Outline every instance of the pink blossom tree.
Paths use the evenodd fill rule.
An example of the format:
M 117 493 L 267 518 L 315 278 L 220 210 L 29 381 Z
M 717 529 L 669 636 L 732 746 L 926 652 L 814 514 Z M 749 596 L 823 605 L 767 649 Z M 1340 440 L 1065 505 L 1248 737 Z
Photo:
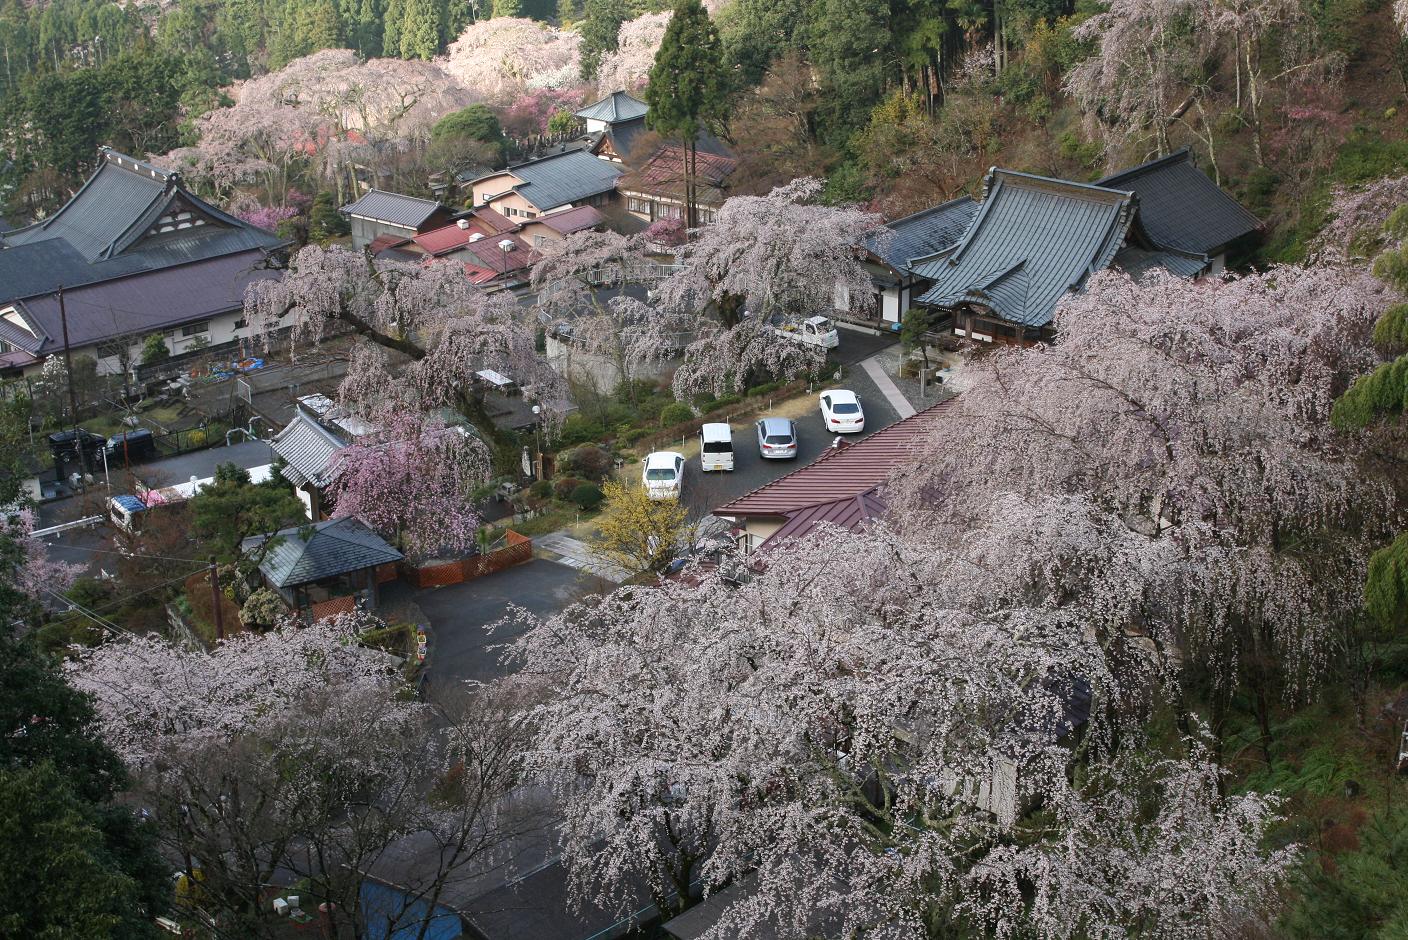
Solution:
M 472 23 L 448 49 L 446 57 L 437 63 L 457 82 L 493 104 L 506 104 L 516 96 L 534 88 L 569 88 L 579 83 L 579 36 L 575 31 L 561 30 L 542 22 L 520 17 L 496 17 Z
M 648 82 L 650 71 L 662 42 L 672 14 L 668 12 L 646 14 L 623 22 L 619 30 L 617 49 L 604 53 L 597 74 L 597 89 L 603 96 L 621 90 L 636 92 Z
M 541 248 L 542 256 L 533 269 L 532 284 L 538 295 L 539 319 L 568 351 L 567 367 L 570 371 L 573 351 L 610 362 L 622 382 L 631 382 L 641 371 L 675 358 L 693 339 L 698 325 L 694 317 L 658 308 L 628 292 L 633 287 L 638 294 L 655 281 L 652 275 L 655 265 L 641 240 L 611 232 L 579 232 Z M 603 301 L 602 292 L 613 295 Z
M 497 699 L 443 700 L 432 728 L 430 708 L 404 693 L 403 682 L 386 653 L 360 645 L 359 637 L 386 624 L 360 612 L 305 625 L 286 622 L 266 634 L 239 633 L 211 651 L 179 648 L 154 635 L 126 635 L 89 650 L 68 666 L 70 682 L 93 697 L 101 736 L 121 755 L 132 776 L 133 798 L 149 810 L 164 849 L 189 875 L 199 868 L 201 906 L 214 915 L 216 936 L 274 938 L 288 929 L 268 904 L 265 889 L 279 872 L 308 879 L 314 896 L 328 899 L 334 931 L 360 935 L 367 929 L 359 896 L 362 876 L 389 848 L 406 838 L 436 859 L 406 888 L 432 899 L 452 880 L 502 854 L 535 825 L 509 798 L 517 785 L 521 722 Z M 419 929 L 424 919 L 411 902 L 379 913 L 393 928 Z
M 873 303 L 874 290 L 857 245 L 880 226 L 880 218 L 853 207 L 828 207 L 815 201 L 822 185 L 817 179 L 799 179 L 762 197 L 736 196 L 725 201 L 713 223 L 700 229 L 676 255 L 678 270 L 660 286 L 661 305 L 668 310 L 696 315 L 709 311 L 675 378 L 676 396 L 685 397 L 704 390 L 719 394 L 737 389 L 749 373 L 757 370 L 779 377 L 794 377 L 820 364 L 818 351 L 782 339 L 772 327 L 797 321 L 843 304 L 861 310 Z
M 515 647 L 526 672 L 552 690 L 535 713 L 542 734 L 528 760 L 559 792 L 577 897 L 618 898 L 639 878 L 654 886 L 659 904 L 676 906 L 696 876 L 709 885 L 747 876 L 745 897 L 727 910 L 713 936 L 749 936 L 766 926 L 782 938 L 825 935 L 934 936 L 959 908 L 965 922 L 985 922 L 998 935 L 1063 936 L 1061 918 L 1076 922 L 1091 936 L 1118 936 L 1158 915 L 1191 938 L 1231 927 L 1274 891 L 1293 855 L 1262 853 L 1258 842 L 1275 818 L 1275 802 L 1257 795 L 1225 800 L 1196 742 L 1160 761 L 1145 761 L 1138 729 L 1140 683 L 1125 685 L 1077 610 L 1026 602 L 1042 592 L 1019 577 L 1023 552 L 982 539 L 952 547 L 876 525 L 857 533 L 825 531 L 770 555 L 744 578 L 700 570 L 687 579 L 586 601 L 547 622 L 535 622 Z M 1084 539 L 1060 524 L 1053 519 L 1042 540 L 1067 540 L 1060 557 L 1078 566 Z M 1171 795 L 1166 811 L 1151 822 L 1144 804 L 1129 797 L 1147 786 Z M 1099 840 L 1110 857 L 1101 867 L 1069 854 L 1070 847 Z M 1007 577 L 983 571 L 988 548 L 998 549 Z M 1048 911 L 1047 898 L 1080 903 L 1069 910 Z M 1069 748 L 1076 726 L 1084 733 L 1079 755 Z M 1055 817 L 1029 812 L 1039 804 L 1059 808 Z M 1217 851 L 1188 852 L 1206 839 Z M 1036 898 L 1013 885 L 1036 884 Z
M 458 426 L 447 426 L 414 410 L 387 408 L 373 415 L 378 427 L 337 454 L 333 468 L 334 482 L 331 488 L 335 517 L 357 517 L 397 544 L 417 561 L 444 552 L 455 555 L 473 546 L 481 518 L 469 494 L 488 478 L 491 460 L 487 447 L 477 436 Z
M 43 541 L 33 536 L 35 516 L 31 509 L 25 508 L 9 515 L 0 515 L 0 539 L 13 540 L 20 548 L 23 560 L 16 574 L 16 587 L 23 593 L 44 603 L 67 590 L 82 572 L 81 566 L 51 559 L 47 547 Z
M 1362 480 L 1327 422 L 1333 398 L 1372 361 L 1371 330 L 1389 294 L 1364 274 L 1326 266 L 1312 269 L 1285 267 L 1234 280 L 1190 282 L 1164 276 L 1135 283 L 1120 274 L 1101 274 L 1058 311 L 1056 341 L 1033 349 L 1002 349 L 970 362 L 967 388 L 936 423 L 932 444 L 902 473 L 892 490 L 902 518 L 948 542 L 981 531 L 991 506 L 1014 497 L 1027 502 L 1060 493 L 1084 507 L 1105 547 L 1087 553 L 1088 562 L 1122 573 L 1096 626 L 1112 637 L 1134 632 L 1156 650 L 1159 672 L 1176 692 L 1191 673 L 1212 677 L 1216 720 L 1234 690 L 1249 692 L 1269 748 L 1269 707 L 1277 697 L 1304 698 L 1315 688 L 1341 630 L 1358 605 L 1367 552 L 1393 523 L 1386 489 Z M 1051 599 L 1063 602 L 1080 584 L 1053 583 Z
M 425 410 L 447 405 L 460 409 L 486 439 L 497 434 L 484 406 L 477 371 L 488 369 L 513 377 L 530 399 L 540 401 L 552 415 L 563 396 L 561 379 L 535 351 L 531 318 L 508 291 L 489 294 L 470 284 L 461 265 L 451 261 L 428 261 L 423 264 L 379 261 L 341 247 L 309 246 L 297 253 L 282 279 L 255 282 L 248 290 L 244 307 L 253 334 L 268 337 L 287 326 L 294 344 L 316 343 L 333 330 L 353 329 L 363 341 L 356 368 L 350 370 L 340 394 L 351 411 L 369 416 L 386 403 Z

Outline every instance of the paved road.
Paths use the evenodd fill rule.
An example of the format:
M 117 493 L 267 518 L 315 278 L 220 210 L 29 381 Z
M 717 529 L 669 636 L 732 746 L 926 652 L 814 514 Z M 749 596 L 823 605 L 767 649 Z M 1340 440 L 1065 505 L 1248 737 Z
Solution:
M 799 454 L 794 460 L 766 460 L 759 455 L 752 419 L 732 424 L 736 467 L 732 472 L 702 473 L 696 456 L 687 461 L 684 487 L 684 501 L 693 514 L 704 515 L 721 505 L 812 462 L 832 443 L 836 436 L 824 430 L 818 407 L 809 409 L 796 419 L 799 439 Z M 847 436 L 849 440 L 861 439 L 900 420 L 900 416 L 863 368 L 853 364 L 841 385 L 857 393 L 861 399 L 866 418 L 866 430 L 860 434 Z M 845 331 L 842 335 L 841 349 L 849 356 L 865 357 L 895 342 L 894 337 L 875 337 Z
M 508 614 L 511 604 L 523 607 L 542 617 L 562 610 L 592 587 L 577 569 L 546 560 L 535 560 L 494 574 L 455 585 L 415 592 L 414 599 L 432 626 L 429 677 L 430 690 L 464 680 L 488 681 L 511 672 L 500 660 L 501 649 L 495 648 L 522 634 L 516 627 L 491 632 L 488 628 Z

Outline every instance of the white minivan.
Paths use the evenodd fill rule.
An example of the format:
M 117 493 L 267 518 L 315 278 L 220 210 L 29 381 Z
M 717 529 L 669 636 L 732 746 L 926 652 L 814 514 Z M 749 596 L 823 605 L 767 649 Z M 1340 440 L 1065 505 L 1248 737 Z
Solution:
M 706 423 L 700 428 L 701 468 L 705 471 L 717 470 L 730 471 L 734 470 L 734 457 L 730 426 L 726 423 Z

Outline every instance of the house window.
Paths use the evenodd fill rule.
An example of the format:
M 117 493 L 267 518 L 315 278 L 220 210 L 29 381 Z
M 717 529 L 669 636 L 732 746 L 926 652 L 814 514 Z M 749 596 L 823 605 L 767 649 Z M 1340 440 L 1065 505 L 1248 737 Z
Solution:
M 699 208 L 697 212 L 700 223 L 712 223 L 714 220 L 714 211 L 711 209 L 707 209 Z
M 238 330 L 246 328 L 248 324 L 247 319 L 242 317 L 235 321 L 233 325 L 233 329 Z
M 681 219 L 683 216 L 683 206 L 661 203 L 659 207 L 658 217 L 665 219 Z
M 527 218 L 531 219 L 537 217 L 537 213 L 532 211 L 528 211 L 524 210 L 523 215 Z
M 180 328 L 182 337 L 191 337 L 209 332 L 209 321 L 202 321 L 202 322 L 186 325 Z
M 111 341 L 98 344 L 96 352 L 98 358 L 122 357 L 128 350 L 128 344 L 123 341 Z
M 628 210 L 634 213 L 650 215 L 650 203 L 646 200 L 631 196 L 628 200 Z
M 541 248 L 546 244 L 548 240 L 545 236 L 539 235 L 533 235 L 533 248 Z

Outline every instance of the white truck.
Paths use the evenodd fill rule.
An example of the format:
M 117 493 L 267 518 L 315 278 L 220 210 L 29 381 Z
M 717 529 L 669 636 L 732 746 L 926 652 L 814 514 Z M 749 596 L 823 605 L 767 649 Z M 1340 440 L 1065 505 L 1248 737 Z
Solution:
M 771 328 L 783 337 L 802 344 L 815 346 L 827 350 L 835 348 L 839 345 L 839 334 L 833 321 L 823 316 L 812 316 L 799 323 L 785 320 L 773 322 Z

